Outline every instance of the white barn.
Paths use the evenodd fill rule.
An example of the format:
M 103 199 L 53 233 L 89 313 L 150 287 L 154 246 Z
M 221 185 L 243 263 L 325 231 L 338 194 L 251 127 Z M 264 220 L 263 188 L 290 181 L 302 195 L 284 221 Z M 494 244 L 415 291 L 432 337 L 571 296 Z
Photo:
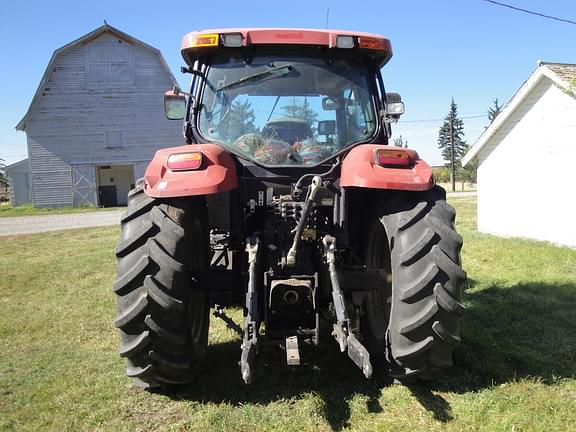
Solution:
M 141 177 L 156 148 L 182 145 L 181 124 L 165 119 L 163 107 L 163 93 L 177 84 L 160 52 L 156 49 L 106 24 L 55 51 L 48 65 L 28 110 L 15 129 L 26 132 L 31 173 L 30 178 L 33 203 L 35 207 L 94 205 L 122 205 L 126 203 L 126 194 L 137 178 Z
M 478 157 L 478 229 L 482 232 L 503 236 L 528 238 L 547 241 L 576 248 L 576 202 L 574 161 L 576 157 L 576 65 L 539 62 L 537 68 L 472 147 L 463 160 L 464 165 Z

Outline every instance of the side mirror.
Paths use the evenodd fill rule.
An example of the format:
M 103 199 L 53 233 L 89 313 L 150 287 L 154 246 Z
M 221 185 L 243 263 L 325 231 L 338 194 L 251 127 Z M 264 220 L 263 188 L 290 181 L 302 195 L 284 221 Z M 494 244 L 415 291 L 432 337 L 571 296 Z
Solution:
M 324 97 L 322 100 L 322 106 L 323 110 L 328 111 L 332 111 L 337 109 L 340 108 L 340 104 L 336 101 L 333 99 L 329 97 Z
M 404 102 L 402 102 L 400 94 L 396 93 L 386 93 L 387 106 L 385 114 L 386 120 L 389 122 L 397 122 L 402 114 L 405 112 L 405 107 Z
M 186 112 L 186 106 L 185 95 L 179 92 L 177 88 L 166 92 L 164 96 L 164 102 L 165 114 L 168 119 L 173 120 L 180 120 L 184 119 Z

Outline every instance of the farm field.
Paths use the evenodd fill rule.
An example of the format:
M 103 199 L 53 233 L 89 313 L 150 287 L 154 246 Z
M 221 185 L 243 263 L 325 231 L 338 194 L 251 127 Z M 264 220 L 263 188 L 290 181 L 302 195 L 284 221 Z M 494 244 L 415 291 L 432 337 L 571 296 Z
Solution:
M 475 198 L 451 198 L 457 212 L 457 230 L 464 236 L 463 262 L 469 278 L 464 298 L 467 311 L 463 322 L 462 345 L 456 352 L 455 365 L 442 379 L 426 385 L 396 386 L 379 376 L 368 382 L 331 340 L 317 349 L 302 351 L 303 367 L 287 369 L 283 352 L 272 348 L 263 351 L 251 386 L 243 385 L 237 364 L 240 352 L 238 337 L 219 320 L 211 320 L 210 342 L 205 371 L 193 385 L 170 392 L 150 393 L 134 389 L 124 374 L 124 364 L 117 354 L 118 338 L 112 323 L 115 313 L 115 299 L 111 288 L 115 272 L 114 251 L 118 236 L 118 227 L 93 228 L 3 238 L 0 265 L 0 430 L 109 431 L 322 431 L 339 430 L 370 431 L 576 431 L 576 250 L 521 239 L 504 239 L 478 233 L 475 228 Z M 240 323 L 242 310 L 231 310 L 231 315 Z

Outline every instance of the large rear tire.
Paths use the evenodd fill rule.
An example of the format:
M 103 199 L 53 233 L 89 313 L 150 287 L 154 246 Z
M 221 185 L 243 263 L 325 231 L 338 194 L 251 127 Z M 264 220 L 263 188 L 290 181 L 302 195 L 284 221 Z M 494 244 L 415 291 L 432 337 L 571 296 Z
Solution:
M 460 343 L 459 330 L 459 321 L 464 311 L 462 303 L 462 286 L 467 276 L 461 267 L 460 254 L 462 239 L 456 232 L 454 227 L 455 211 L 445 200 L 445 191 L 438 186 L 429 191 L 418 193 L 412 192 L 390 195 L 385 205 L 379 207 L 366 240 L 365 261 L 369 268 L 384 268 L 389 275 L 391 284 L 379 291 L 368 294 L 366 298 L 363 331 L 368 346 L 376 360 L 385 356 L 390 375 L 400 379 L 415 377 L 426 379 L 435 378 L 442 370 L 451 366 L 453 350 Z
M 200 197 L 172 200 L 158 200 L 145 196 L 141 179 L 128 196 L 128 208 L 122 216 L 120 240 L 116 253 L 118 260 L 118 269 L 114 290 L 117 295 L 117 317 L 114 324 L 119 330 L 121 340 L 119 353 L 127 360 L 126 374 L 134 380 L 135 385 L 145 388 L 157 387 L 166 384 L 181 384 L 191 382 L 204 358 L 207 345 L 209 318 L 209 306 L 207 296 L 194 282 L 193 273 L 207 268 L 209 249 L 205 201 Z

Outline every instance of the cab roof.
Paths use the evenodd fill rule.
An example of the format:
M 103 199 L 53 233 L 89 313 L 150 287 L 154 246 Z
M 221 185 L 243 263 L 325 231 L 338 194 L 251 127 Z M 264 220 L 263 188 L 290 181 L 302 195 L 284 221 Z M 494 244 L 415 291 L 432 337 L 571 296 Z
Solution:
M 360 40 L 369 41 L 377 45 L 379 49 L 362 49 L 366 52 L 370 51 L 371 55 L 377 57 L 382 67 L 392 56 L 392 49 L 390 40 L 381 35 L 362 32 L 356 32 L 340 30 L 331 30 L 288 28 L 228 28 L 226 29 L 210 29 L 188 33 L 182 38 L 181 53 L 186 61 L 196 53 L 209 51 L 215 48 L 208 49 L 204 46 L 199 47 L 196 40 L 204 35 L 216 35 L 221 39 L 226 35 L 234 34 L 242 36 L 242 47 L 253 45 L 309 45 L 324 46 L 328 48 L 338 48 L 337 42 L 338 36 L 348 36 L 354 38 L 357 49 Z

